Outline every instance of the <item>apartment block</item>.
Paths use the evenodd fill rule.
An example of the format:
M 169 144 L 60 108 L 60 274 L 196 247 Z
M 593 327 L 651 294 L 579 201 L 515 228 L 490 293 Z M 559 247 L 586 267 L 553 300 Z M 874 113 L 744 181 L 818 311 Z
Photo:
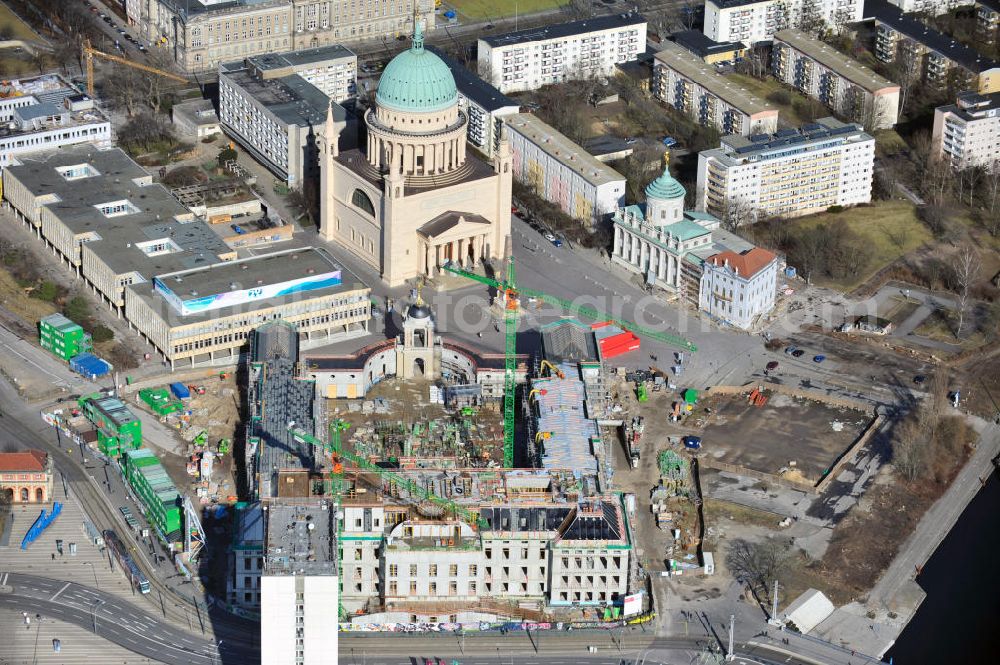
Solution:
M 751 48 L 755 43 L 770 41 L 775 32 L 790 27 L 803 27 L 807 24 L 830 27 L 861 20 L 864 0 L 706 0 L 705 5 L 705 15 L 703 29 L 705 35 L 716 42 L 742 42 Z
M 876 29 L 875 56 L 884 63 L 891 63 L 901 58 L 904 63 L 914 61 L 922 79 L 929 84 L 958 84 L 982 94 L 1000 92 L 1000 63 L 982 55 L 977 51 L 927 26 L 916 18 L 905 14 L 897 7 L 883 0 L 867 0 L 865 6 L 865 17 L 874 21 Z
M 391 4 L 374 0 L 243 0 L 239 3 L 228 0 L 140 0 L 135 20 L 141 36 L 150 43 L 168 51 L 179 67 L 189 73 L 216 71 L 219 64 L 249 57 L 293 50 L 309 49 L 337 44 L 391 39 L 411 33 L 415 11 L 424 20 L 427 30 L 434 26 L 435 16 L 433 0 L 400 0 Z
M 97 109 L 89 96 L 80 93 L 59 76 L 52 74 L 20 80 L 4 81 L 0 87 L 0 122 L 4 128 L 0 133 L 0 167 L 7 167 L 19 155 L 66 146 L 86 144 L 102 147 L 111 146 L 112 134 L 110 121 Z
M 511 150 L 513 175 L 521 182 L 532 187 L 538 195 L 558 205 L 567 214 L 587 224 L 592 224 L 620 207 L 625 193 L 625 177 L 591 155 L 583 148 L 532 114 L 515 114 L 504 117 Z
M 972 91 L 959 94 L 954 104 L 938 107 L 935 111 L 932 135 L 932 154 L 947 159 L 957 170 L 975 166 L 995 168 L 1000 159 L 1000 93 L 981 95 Z
M 280 53 L 266 54 L 246 58 L 246 64 L 263 79 L 271 79 L 297 75 L 315 87 L 339 105 L 356 97 L 357 57 L 355 53 L 341 45 L 333 45 Z
M 697 186 L 699 208 L 721 218 L 728 218 L 740 223 L 773 216 L 798 216 L 822 211 L 834 205 L 846 206 L 869 202 L 871 198 L 875 140 L 858 125 L 843 123 L 832 118 L 825 118 L 803 126 L 798 130 L 784 129 L 772 134 L 762 134 L 749 137 L 725 137 L 720 148 L 701 152 L 699 156 Z
M 671 36 L 672 40 L 703 60 L 707 64 L 713 65 L 723 63 L 735 63 L 743 58 L 748 47 L 742 42 L 716 42 L 709 38 L 703 33 L 696 30 L 685 30 L 675 33 Z
M 996 43 L 998 32 L 998 28 L 1000 28 L 1000 0 L 977 0 L 974 5 L 976 10 L 977 22 L 977 36 L 985 42 L 989 44 Z
M 772 54 L 773 73 L 776 78 L 819 101 L 838 114 L 860 123 L 869 130 L 885 129 L 895 126 L 898 116 L 900 86 L 878 75 L 872 70 L 799 29 L 787 29 L 775 33 Z
M 467 142 L 488 157 L 492 157 L 499 146 L 504 118 L 520 111 L 520 103 L 501 93 L 498 89 L 434 46 L 426 45 L 425 49 L 437 55 L 448 67 L 453 75 L 458 92 L 460 110 L 464 111 L 468 119 Z
M 735 134 L 743 135 L 772 132 L 777 129 L 778 110 L 774 108 L 717 72 L 700 58 L 675 43 L 665 42 L 662 49 L 655 54 L 652 91 L 656 98 L 683 113 L 702 125 L 714 127 L 724 134 Z
M 893 5 L 897 7 L 902 11 L 906 13 L 923 13 L 936 16 L 946 13 L 960 6 L 964 6 L 970 3 L 966 0 L 887 0 Z
M 583 20 L 485 37 L 478 39 L 478 72 L 481 78 L 505 93 L 534 90 L 546 85 L 594 77 L 609 77 L 614 73 L 616 65 L 635 60 L 645 50 L 647 22 L 644 17 L 636 13 L 593 17 Z
M 286 67 L 271 67 L 271 58 L 262 58 L 219 65 L 219 119 L 224 131 L 260 163 L 290 186 L 298 188 L 306 179 L 319 178 L 319 163 L 317 137 L 327 118 L 328 107 L 332 109 L 336 132 L 346 142 L 342 149 L 353 147 L 350 141 L 356 132 L 342 132 L 353 119 L 340 104 L 332 103 L 330 97 L 299 74 L 286 74 Z

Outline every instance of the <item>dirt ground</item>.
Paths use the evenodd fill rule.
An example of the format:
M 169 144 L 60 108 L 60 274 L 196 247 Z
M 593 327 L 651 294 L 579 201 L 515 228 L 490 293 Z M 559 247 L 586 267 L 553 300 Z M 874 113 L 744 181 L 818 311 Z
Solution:
M 751 406 L 745 396 L 713 396 L 699 401 L 697 411 L 712 409 L 702 429 L 703 442 L 702 453 L 721 461 L 772 474 L 780 474 L 783 470 L 794 475 L 800 475 L 812 483 L 818 481 L 834 462 L 858 437 L 872 418 L 862 412 L 780 394 L 772 394 L 764 407 Z
M 352 440 L 369 432 L 374 423 L 381 421 L 392 423 L 398 422 L 410 427 L 419 422 L 440 421 L 449 421 L 452 417 L 442 404 L 429 403 L 429 393 L 432 382 L 425 380 L 408 380 L 386 379 L 369 390 L 364 400 L 327 400 L 325 410 L 330 422 L 338 418 L 347 422 L 350 426 L 345 437 L 349 450 L 365 454 L 374 452 L 365 446 L 359 446 Z M 490 435 L 483 437 L 495 444 L 475 455 L 479 466 L 484 459 L 483 454 L 498 464 L 503 462 L 503 419 L 498 402 L 491 402 L 480 408 L 477 414 L 467 418 L 478 432 Z M 372 412 L 365 413 L 362 407 L 364 403 L 379 404 L 378 400 L 385 400 L 385 406 L 376 406 Z M 467 443 L 460 453 L 470 453 Z M 400 451 L 393 451 L 386 456 L 399 456 Z M 435 456 L 432 449 L 427 455 Z M 468 458 L 460 455 L 459 460 Z

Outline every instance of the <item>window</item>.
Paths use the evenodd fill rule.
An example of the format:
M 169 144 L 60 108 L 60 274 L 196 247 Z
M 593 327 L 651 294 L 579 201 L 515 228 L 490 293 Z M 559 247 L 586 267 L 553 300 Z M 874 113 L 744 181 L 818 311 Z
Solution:
M 434 595 L 438 594 L 437 593 L 437 583 L 435 582 L 430 582 L 429 585 L 429 594 Z
M 458 575 L 458 565 L 456 564 L 451 564 L 449 567 L 449 576 L 453 577 Z
M 390 564 L 389 569 L 389 576 L 394 577 L 398 575 L 398 566 L 395 564 Z
M 410 564 L 409 569 L 409 574 L 412 578 L 413 577 L 417 576 L 418 572 L 418 568 L 416 564 Z
M 469 565 L 469 575 L 470 577 L 474 577 L 476 576 L 478 571 L 477 569 L 477 565 L 476 564 L 473 564 Z
M 372 217 L 375 217 L 375 210 L 372 201 L 366 193 L 360 189 L 355 189 L 352 195 L 351 201 L 354 206 L 362 210 Z
M 138 213 L 140 209 L 128 200 L 120 200 L 101 204 L 94 205 L 105 217 L 114 217 Z
M 437 576 L 438 574 L 438 568 L 437 564 L 430 564 L 429 567 L 429 575 L 432 576 Z

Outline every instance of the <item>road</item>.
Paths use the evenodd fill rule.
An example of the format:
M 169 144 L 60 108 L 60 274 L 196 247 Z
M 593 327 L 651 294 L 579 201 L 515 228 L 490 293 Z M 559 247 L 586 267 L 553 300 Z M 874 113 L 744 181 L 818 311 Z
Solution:
M 197 665 L 210 665 L 221 662 L 255 663 L 259 657 L 256 647 L 235 641 L 223 641 L 221 648 L 213 641 L 195 636 L 152 615 L 147 609 L 125 601 L 114 595 L 79 584 L 30 575 L 0 572 L 0 607 L 56 619 L 77 625 L 133 652 L 172 665 L 190 664 Z
M 110 528 L 126 534 L 116 506 L 109 499 L 114 496 L 80 465 L 79 451 L 59 445 L 53 430 L 45 425 L 38 414 L 16 400 L 9 385 L 4 382 L 0 386 L 0 414 L 0 439 L 17 442 L 26 447 L 39 448 L 49 453 L 72 493 L 96 527 L 101 530 Z M 194 630 L 221 638 L 253 643 L 259 638 L 257 624 L 237 617 L 220 610 L 206 608 L 204 598 L 198 597 L 198 604 L 194 603 L 195 594 L 186 590 L 183 595 L 174 587 L 164 583 L 165 570 L 174 573 L 171 567 L 160 568 L 153 564 L 145 547 L 135 547 L 132 552 L 134 559 L 152 584 L 152 592 L 146 599 L 150 612 L 157 612 L 178 627 Z M 97 464 L 91 472 L 103 474 Z

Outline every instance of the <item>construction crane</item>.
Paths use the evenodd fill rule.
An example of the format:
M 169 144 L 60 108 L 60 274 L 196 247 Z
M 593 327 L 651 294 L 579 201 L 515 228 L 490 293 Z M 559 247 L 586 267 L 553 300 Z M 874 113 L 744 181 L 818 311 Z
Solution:
M 614 317 L 595 308 L 577 305 L 571 302 L 540 291 L 517 287 L 515 279 L 514 257 L 511 251 L 506 261 L 506 277 L 501 281 L 476 274 L 458 267 L 450 261 L 443 266 L 444 270 L 494 288 L 502 300 L 505 325 L 505 375 L 504 398 L 504 466 L 510 469 L 513 465 L 514 451 L 514 422 L 515 418 L 514 397 L 516 384 L 515 375 L 515 348 L 517 321 L 520 296 L 532 297 L 578 315 L 598 321 L 609 321 L 625 329 L 663 343 L 693 352 L 697 350 L 696 345 L 681 337 L 655 331 Z
M 87 93 L 90 97 L 95 97 L 94 78 L 94 58 L 97 57 L 129 67 L 171 79 L 183 83 L 189 83 L 188 79 L 164 70 L 135 62 L 119 56 L 106 53 L 93 48 L 89 40 L 84 40 L 82 47 L 82 57 L 86 65 Z
M 349 427 L 342 419 L 335 419 L 331 425 L 331 443 L 324 443 L 315 437 L 296 427 L 292 427 L 288 430 L 294 438 L 309 443 L 329 452 L 334 461 L 332 474 L 337 477 L 331 485 L 332 492 L 339 497 L 346 488 L 343 482 L 344 460 L 367 472 L 376 473 L 408 491 L 412 495 L 435 504 L 444 510 L 464 519 L 471 525 L 478 527 L 486 526 L 485 520 L 475 511 L 470 510 L 452 501 L 437 495 L 407 477 L 372 463 L 360 456 L 344 450 L 341 441 L 341 433 Z

